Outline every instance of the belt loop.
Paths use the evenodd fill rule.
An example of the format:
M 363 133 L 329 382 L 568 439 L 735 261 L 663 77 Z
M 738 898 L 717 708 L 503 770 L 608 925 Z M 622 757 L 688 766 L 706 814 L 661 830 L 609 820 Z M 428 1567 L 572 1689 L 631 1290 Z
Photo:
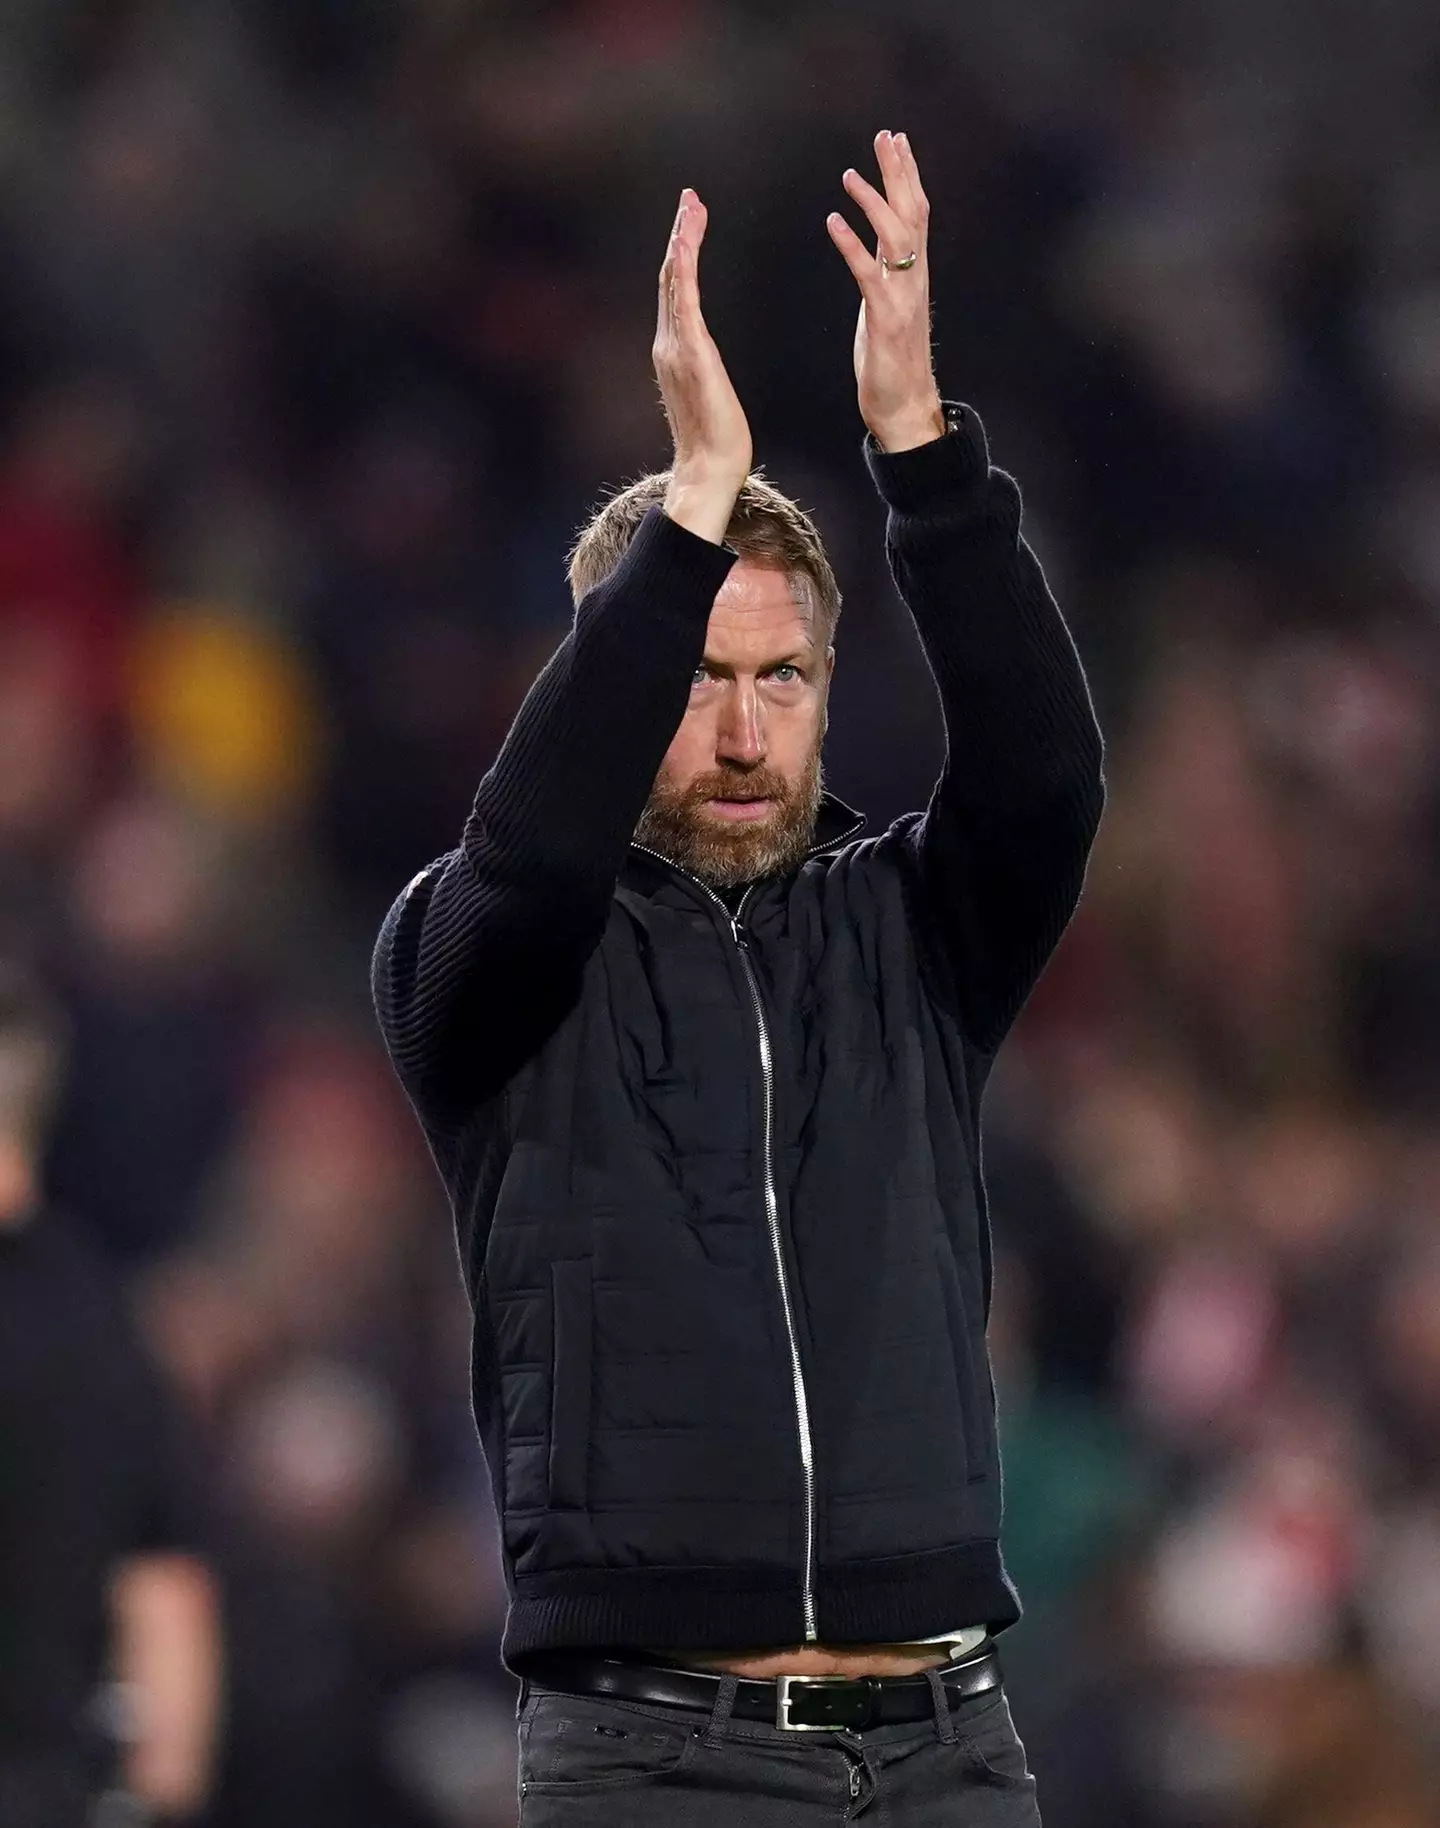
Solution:
M 726 1727 L 729 1721 L 738 1689 L 739 1677 L 732 1673 L 722 1675 L 716 1701 L 704 1735 L 704 1743 L 711 1748 L 723 1745 Z
M 519 1679 L 519 1692 L 516 1705 L 516 1715 L 517 1721 L 523 1713 L 529 1695 L 530 1687 L 529 1679 L 522 1675 Z
M 949 1698 L 940 1675 L 936 1669 L 929 1669 L 924 1672 L 932 1692 L 938 1738 L 943 1743 L 953 1743 L 956 1738 L 956 1728 L 950 1708 Z

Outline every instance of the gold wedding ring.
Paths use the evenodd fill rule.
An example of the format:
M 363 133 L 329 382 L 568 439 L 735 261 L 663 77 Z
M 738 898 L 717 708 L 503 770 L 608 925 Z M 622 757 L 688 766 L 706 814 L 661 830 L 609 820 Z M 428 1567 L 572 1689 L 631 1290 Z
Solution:
M 894 261 L 889 260 L 882 253 L 881 258 L 882 268 L 887 271 L 907 271 L 915 265 L 918 258 L 918 251 L 912 251 L 902 258 Z

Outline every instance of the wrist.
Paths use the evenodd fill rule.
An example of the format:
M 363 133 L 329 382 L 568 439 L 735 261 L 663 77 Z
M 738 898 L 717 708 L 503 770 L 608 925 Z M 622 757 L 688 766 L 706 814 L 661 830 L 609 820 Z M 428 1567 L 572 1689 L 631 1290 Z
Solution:
M 667 516 L 681 526 L 716 545 L 722 544 L 731 519 L 736 501 L 748 471 L 737 476 L 733 473 L 708 474 L 676 470 L 667 489 L 663 507 Z
M 883 451 L 893 454 L 915 448 L 945 436 L 949 428 L 938 393 L 932 399 L 919 406 L 889 417 L 881 424 L 871 425 L 870 430 Z

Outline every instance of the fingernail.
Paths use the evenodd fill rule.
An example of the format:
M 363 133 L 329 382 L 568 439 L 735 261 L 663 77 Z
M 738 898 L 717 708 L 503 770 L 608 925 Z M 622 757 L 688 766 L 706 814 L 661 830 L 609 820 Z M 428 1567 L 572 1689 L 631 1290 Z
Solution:
M 909 146 L 908 136 L 904 131 L 895 136 L 896 144 L 904 150 L 909 151 Z

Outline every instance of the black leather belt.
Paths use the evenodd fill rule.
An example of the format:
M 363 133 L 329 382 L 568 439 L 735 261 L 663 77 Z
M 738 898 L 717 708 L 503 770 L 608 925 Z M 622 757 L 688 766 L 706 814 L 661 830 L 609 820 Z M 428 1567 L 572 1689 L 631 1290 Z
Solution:
M 739 1678 L 732 1713 L 736 1718 L 766 1721 L 790 1731 L 861 1731 L 880 1726 L 934 1718 L 931 1683 L 922 1675 L 904 1677 L 782 1676 L 772 1679 Z M 568 1693 L 603 1696 L 706 1712 L 712 1711 L 724 1676 L 677 1666 L 617 1660 L 579 1652 L 551 1651 L 535 1657 L 527 1673 L 535 1685 Z M 1001 1687 L 1003 1676 L 997 1648 L 988 1638 L 976 1652 L 956 1663 L 936 1669 L 951 1705 Z

